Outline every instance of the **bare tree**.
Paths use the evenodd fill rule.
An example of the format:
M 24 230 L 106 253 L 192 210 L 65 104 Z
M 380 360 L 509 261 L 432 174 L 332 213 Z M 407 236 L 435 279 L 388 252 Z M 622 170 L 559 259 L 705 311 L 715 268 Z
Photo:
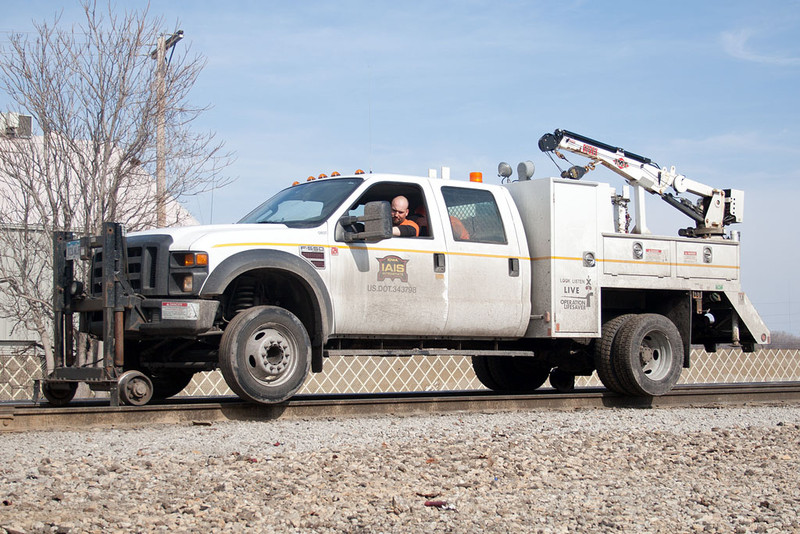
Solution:
M 230 163 L 230 156 L 212 134 L 195 132 L 191 125 L 206 108 L 190 105 L 188 96 L 206 62 L 202 58 L 172 49 L 166 74 L 163 106 L 166 129 L 167 182 L 164 192 L 159 192 L 152 177 L 156 167 L 156 122 L 159 108 L 155 83 L 156 65 L 150 54 L 166 27 L 162 19 L 150 16 L 148 9 L 138 11 L 118 10 L 111 3 L 99 6 L 96 0 L 83 0 L 84 21 L 66 28 L 57 14 L 51 22 L 34 23 L 34 33 L 10 35 L 9 43 L 0 50 L 0 91 L 6 92 L 16 111 L 32 115 L 35 131 L 32 137 L 0 137 L 0 229 L 0 287 L 4 290 L 0 304 L 0 317 L 18 319 L 20 327 L 40 333 L 50 369 L 53 363 L 49 332 L 52 315 L 50 233 L 61 228 L 87 235 L 100 232 L 103 220 L 122 221 L 130 231 L 155 226 L 160 201 L 172 206 L 167 224 L 180 224 L 188 214 L 176 203 L 179 199 L 227 184 L 228 180 L 219 173 Z

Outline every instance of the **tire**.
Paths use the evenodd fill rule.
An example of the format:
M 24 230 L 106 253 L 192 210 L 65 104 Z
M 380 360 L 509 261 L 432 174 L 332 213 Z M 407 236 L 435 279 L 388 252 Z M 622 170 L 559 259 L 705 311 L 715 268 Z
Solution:
M 309 372 L 311 360 L 310 339 L 304 326 L 294 314 L 282 308 L 271 306 L 257 306 L 243 311 L 236 315 L 223 332 L 219 352 L 219 366 L 225 380 L 230 389 L 243 399 L 253 402 L 269 404 L 285 401 L 298 391 Z
M 657 314 L 642 314 L 633 317 L 626 321 L 618 333 L 613 344 L 614 368 L 624 387 L 632 394 L 638 396 L 661 396 L 671 391 L 680 378 L 684 356 L 682 337 L 676 326 L 667 317 Z
M 549 377 L 550 367 L 543 364 L 534 358 L 530 357 L 489 357 L 487 362 L 489 373 L 497 387 L 492 389 L 496 391 L 510 393 L 531 393 L 543 385 Z
M 78 386 L 78 382 L 66 382 L 60 383 L 44 382 L 42 386 L 42 392 L 50 405 L 57 407 L 65 406 L 67 404 L 72 401 L 76 393 Z
M 549 375 L 550 385 L 560 393 L 569 393 L 575 391 L 575 381 L 576 375 L 562 370 L 556 367 L 550 371 Z
M 500 386 L 492 376 L 489 369 L 489 357 L 485 356 L 472 356 L 471 358 L 473 370 L 481 383 L 487 388 L 494 391 L 501 390 Z
M 635 314 L 625 314 L 606 322 L 602 327 L 601 337 L 595 341 L 594 359 L 594 363 L 597 374 L 602 384 L 610 391 L 625 395 L 632 394 L 624 385 L 622 381 L 618 376 L 614 367 L 613 354 L 613 345 L 618 333 L 627 321 L 636 316 Z
M 150 375 L 153 386 L 153 398 L 159 400 L 168 398 L 178 394 L 190 383 L 194 375 L 194 372 L 179 370 L 159 370 L 158 372 Z

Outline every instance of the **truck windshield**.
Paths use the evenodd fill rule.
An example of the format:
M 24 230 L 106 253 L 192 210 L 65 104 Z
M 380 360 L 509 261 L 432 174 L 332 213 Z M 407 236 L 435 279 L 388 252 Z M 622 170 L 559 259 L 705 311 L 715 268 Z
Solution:
M 278 193 L 240 220 L 239 224 L 268 223 L 284 224 L 290 227 L 301 228 L 314 227 L 319 225 L 327 219 L 331 214 L 356 188 L 362 182 L 362 178 L 343 178 L 309 182 L 288 188 Z

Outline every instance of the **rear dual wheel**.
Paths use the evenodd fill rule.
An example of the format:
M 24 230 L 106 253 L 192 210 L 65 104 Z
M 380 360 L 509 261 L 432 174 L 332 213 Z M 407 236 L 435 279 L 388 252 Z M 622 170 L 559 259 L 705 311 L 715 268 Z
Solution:
M 614 342 L 615 362 L 615 369 L 624 386 L 631 394 L 639 396 L 662 396 L 672 390 L 680 378 L 684 357 L 683 343 L 680 333 L 674 323 L 664 316 L 657 314 L 643 314 L 634 316 L 625 323 Z
M 672 390 L 680 378 L 684 357 L 684 349 L 681 335 L 674 323 L 665 316 L 657 314 L 632 314 L 618 317 L 604 325 L 602 338 L 596 342 L 595 363 L 598 375 L 605 386 L 615 392 L 637 396 L 661 396 Z
M 595 340 L 594 363 L 599 379 L 604 386 L 611 391 L 622 394 L 629 394 L 627 388 L 625 388 L 614 367 L 614 358 L 612 352 L 614 342 L 620 329 L 629 319 L 636 315 L 626 314 L 615 318 L 605 323 L 602 327 L 602 338 Z

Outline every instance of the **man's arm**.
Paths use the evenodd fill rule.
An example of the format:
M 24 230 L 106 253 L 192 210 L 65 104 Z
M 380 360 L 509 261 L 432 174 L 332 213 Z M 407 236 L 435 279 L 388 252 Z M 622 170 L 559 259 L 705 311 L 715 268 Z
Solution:
M 403 237 L 417 237 L 419 234 L 419 228 L 417 224 L 409 220 L 405 220 L 399 225 L 393 227 L 393 235 Z

